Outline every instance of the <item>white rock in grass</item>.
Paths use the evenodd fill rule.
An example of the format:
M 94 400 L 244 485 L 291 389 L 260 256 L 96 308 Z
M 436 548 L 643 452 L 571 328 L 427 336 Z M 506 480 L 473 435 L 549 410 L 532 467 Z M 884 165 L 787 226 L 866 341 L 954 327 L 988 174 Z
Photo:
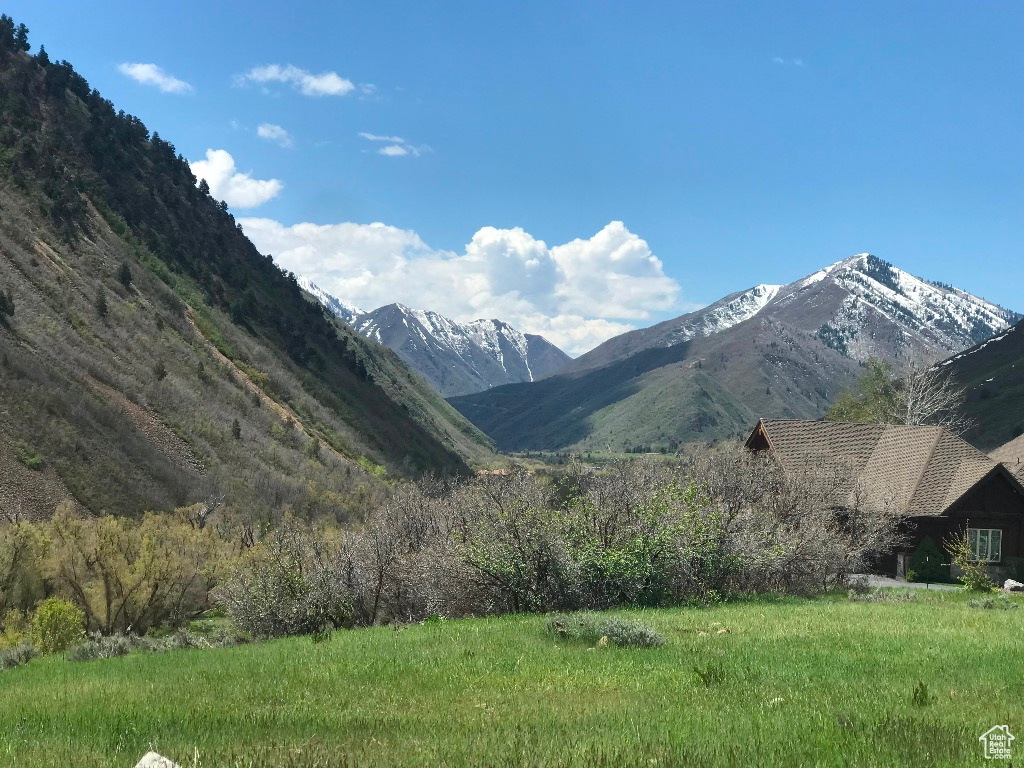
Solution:
M 1004 590 L 1010 592 L 1015 592 L 1024 591 L 1024 583 L 1011 579 L 1007 579 L 1003 586 Z
M 150 751 L 138 762 L 135 768 L 180 768 L 180 766 L 169 759 L 160 755 L 156 752 Z

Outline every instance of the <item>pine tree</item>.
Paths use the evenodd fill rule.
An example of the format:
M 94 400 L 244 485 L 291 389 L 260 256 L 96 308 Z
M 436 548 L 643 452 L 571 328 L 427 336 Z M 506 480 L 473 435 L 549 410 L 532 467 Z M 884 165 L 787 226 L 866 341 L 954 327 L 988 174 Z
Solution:
M 100 289 L 97 294 L 94 306 L 97 313 L 100 318 L 106 318 L 108 311 L 108 307 L 104 291 Z
M 18 26 L 15 32 L 15 45 L 17 50 L 28 52 L 31 49 L 28 40 L 29 31 L 25 24 L 21 23 Z
M 5 293 L 4 291 L 0 291 L 0 322 L 6 317 L 14 314 L 15 307 L 13 295 L 9 290 Z
M 127 289 L 131 285 L 133 278 L 129 264 L 126 261 L 121 263 L 117 273 L 117 278 L 122 285 Z
M 239 422 L 236 417 L 233 421 L 231 428 L 232 437 L 236 440 L 241 440 L 241 427 Z

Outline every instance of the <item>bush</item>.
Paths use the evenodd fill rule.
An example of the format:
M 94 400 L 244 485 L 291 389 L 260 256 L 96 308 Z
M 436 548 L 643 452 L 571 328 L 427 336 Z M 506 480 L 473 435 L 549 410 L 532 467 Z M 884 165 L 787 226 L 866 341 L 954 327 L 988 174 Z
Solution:
M 660 646 L 665 643 L 665 638 L 649 626 L 643 623 L 622 618 L 607 618 L 589 613 L 567 615 L 556 615 L 547 622 L 547 631 L 565 640 L 583 642 L 593 645 L 605 645 L 609 644 L 621 647 L 647 648 Z
M 987 564 L 976 560 L 968 538 L 968 533 L 966 529 L 961 533 L 953 536 L 946 542 L 946 549 L 950 553 L 953 564 L 961 571 L 957 578 L 968 590 L 978 592 L 990 592 L 996 589 L 996 585 L 989 576 Z
M 917 595 L 915 591 L 911 589 L 876 589 L 869 592 L 856 592 L 852 590 L 848 593 L 849 600 L 856 602 L 879 603 L 903 603 L 917 601 Z
M 139 638 L 123 635 L 102 636 L 97 633 L 92 633 L 87 642 L 74 647 L 67 655 L 68 660 L 77 662 L 118 657 L 126 655 L 137 648 Z
M 945 561 L 943 554 L 932 538 L 925 536 L 911 555 L 908 565 L 907 576 L 907 581 L 934 582 L 946 582 L 950 581 L 949 565 Z
M 351 601 L 332 565 L 324 541 L 297 521 L 288 519 L 266 539 L 249 550 L 240 560 L 217 591 L 218 600 L 235 626 L 255 637 L 264 638 L 312 633 L 327 625 L 337 627 L 348 624 L 351 614 Z
M 40 454 L 23 440 L 18 440 L 13 443 L 13 451 L 16 459 L 29 469 L 40 471 L 45 465 L 45 460 Z
M 23 665 L 29 661 L 37 655 L 35 650 L 30 644 L 23 644 L 14 648 L 0 651 L 0 669 L 8 669 Z
M 83 611 L 70 602 L 54 596 L 43 601 L 36 610 L 33 619 L 33 639 L 35 648 L 41 653 L 46 654 L 61 652 L 73 646 L 82 636 L 85 617 Z
M 41 525 L 24 521 L 8 525 L 0 525 L 0 614 L 4 615 L 4 628 L 9 627 L 13 617 L 12 610 L 29 611 L 46 596 L 46 583 L 50 566 L 47 556 L 50 549 L 50 539 Z M 20 640 L 12 644 L 17 645 Z
M 16 648 L 29 642 L 31 635 L 31 620 L 28 614 L 16 609 L 11 609 L 6 613 L 0 626 L 0 650 L 7 650 Z
M 871 589 L 868 577 L 862 574 L 856 575 L 848 579 L 847 583 L 849 594 L 854 595 L 864 595 L 869 593 L 873 590 Z
M 124 656 L 132 652 L 152 653 L 183 649 L 206 649 L 236 645 L 243 641 L 237 634 L 223 631 L 201 636 L 183 628 L 161 638 L 120 634 L 105 636 L 98 633 L 91 633 L 87 641 L 75 647 L 68 655 L 69 660 L 79 662 Z
M 132 632 L 144 635 L 153 626 L 182 624 L 208 608 L 208 590 L 215 579 L 220 545 L 213 526 L 199 527 L 204 520 L 196 515 L 184 520 L 194 508 L 180 510 L 181 516 L 146 514 L 141 521 L 113 517 L 79 518 L 66 509 L 59 509 L 50 522 L 53 541 L 54 580 L 62 593 L 76 596 L 85 611 L 88 630 L 108 635 Z
M 967 605 L 972 608 L 981 609 L 1012 610 L 1019 607 L 1018 603 L 1013 600 L 1003 593 L 1002 595 L 986 596 L 972 599 L 968 601 Z

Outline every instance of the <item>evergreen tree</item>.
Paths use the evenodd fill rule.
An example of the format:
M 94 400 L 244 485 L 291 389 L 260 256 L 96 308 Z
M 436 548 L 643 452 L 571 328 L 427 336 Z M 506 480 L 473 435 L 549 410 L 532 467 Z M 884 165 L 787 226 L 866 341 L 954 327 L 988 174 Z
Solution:
M 908 580 L 923 582 L 941 582 L 950 580 L 950 570 L 948 560 L 931 537 L 926 536 L 915 549 L 910 558 L 907 566 Z
M 232 437 L 236 440 L 241 440 L 241 427 L 239 422 L 236 417 L 233 421 L 231 428 Z
M 13 295 L 9 290 L 5 293 L 4 291 L 0 291 L 0 323 L 6 317 L 14 314 L 15 307 Z
M 106 318 L 108 313 L 108 306 L 103 289 L 100 289 L 97 294 L 94 305 L 96 312 L 100 318 Z
M 132 273 L 129 265 L 126 260 L 120 264 L 117 274 L 117 278 L 119 281 L 126 289 L 130 287 L 133 279 Z
M 16 29 L 14 39 L 16 50 L 28 52 L 31 49 L 28 40 L 29 31 L 25 24 L 21 23 Z

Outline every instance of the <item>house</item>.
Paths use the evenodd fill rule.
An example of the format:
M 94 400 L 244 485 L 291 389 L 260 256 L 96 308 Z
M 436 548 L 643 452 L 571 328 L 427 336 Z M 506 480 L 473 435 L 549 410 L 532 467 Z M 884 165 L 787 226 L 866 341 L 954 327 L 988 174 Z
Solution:
M 1015 560 L 1024 556 L 1024 479 L 1011 471 L 1011 467 L 987 455 L 941 427 L 924 426 L 862 424 L 820 421 L 760 419 L 745 444 L 752 451 L 769 451 L 785 470 L 799 471 L 808 466 L 839 469 L 851 480 L 836 492 L 836 509 L 853 507 L 890 509 L 904 518 L 908 545 L 879 561 L 878 570 L 903 576 L 911 553 L 928 536 L 940 547 L 943 541 L 966 528 L 977 558 L 990 563 L 995 576 L 1002 575 Z
M 1024 434 L 1017 437 L 989 454 L 996 461 L 1001 462 L 1007 466 L 1016 476 L 1024 482 Z

